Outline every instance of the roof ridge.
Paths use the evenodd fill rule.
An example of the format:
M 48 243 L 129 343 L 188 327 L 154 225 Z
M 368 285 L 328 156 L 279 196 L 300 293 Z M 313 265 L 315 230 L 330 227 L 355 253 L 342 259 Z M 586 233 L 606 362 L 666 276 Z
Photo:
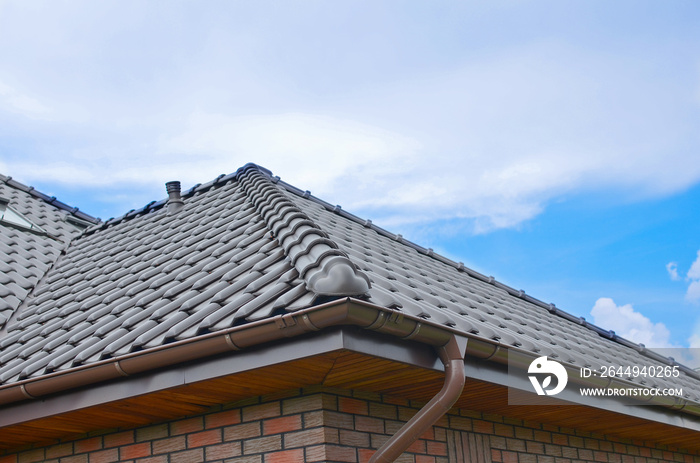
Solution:
M 248 164 L 238 171 L 238 179 L 241 187 L 250 201 L 264 220 L 273 237 L 277 239 L 301 277 L 306 283 L 307 289 L 318 295 L 329 296 L 355 296 L 365 294 L 370 288 L 370 278 L 356 267 L 345 252 L 307 215 L 303 212 L 272 182 L 270 174 L 254 164 Z
M 6 176 L 0 173 L 0 181 L 1 181 L 11 187 L 22 191 L 29 194 L 34 197 L 40 199 L 49 204 L 57 208 L 68 212 L 72 215 L 79 219 L 95 224 L 99 223 L 101 220 L 82 211 L 80 211 L 78 207 L 72 207 L 60 201 L 54 196 L 49 197 L 49 196 L 37 190 L 32 186 L 27 186 L 15 180 L 10 176 Z

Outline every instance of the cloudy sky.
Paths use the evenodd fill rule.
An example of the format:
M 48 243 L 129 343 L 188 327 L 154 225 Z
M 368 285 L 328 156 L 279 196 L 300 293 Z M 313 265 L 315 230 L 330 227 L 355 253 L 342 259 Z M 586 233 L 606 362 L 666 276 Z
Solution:
M 254 161 L 294 185 L 497 279 L 647 346 L 700 347 L 700 30 L 700 4 L 693 1 L 367 1 L 0 1 L 0 172 L 106 220 L 165 196 L 164 181 L 178 179 L 187 188 Z

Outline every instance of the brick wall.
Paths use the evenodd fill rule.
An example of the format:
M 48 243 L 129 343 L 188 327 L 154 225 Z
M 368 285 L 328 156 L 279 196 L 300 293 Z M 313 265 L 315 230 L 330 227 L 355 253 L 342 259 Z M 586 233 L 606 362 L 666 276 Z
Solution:
M 334 462 L 365 463 L 382 443 L 423 405 L 391 397 L 354 391 L 322 388 L 312 388 L 271 396 L 264 396 L 219 407 L 206 414 L 139 428 L 91 434 L 42 448 L 23 449 L 0 456 L 0 463 L 103 463 L 118 462 L 141 463 L 241 463 Z M 464 410 L 449 413 L 396 461 L 403 463 L 572 463 L 590 462 L 611 463 L 653 463 L 663 461 L 686 463 L 700 463 L 700 457 L 651 443 L 626 440 Z

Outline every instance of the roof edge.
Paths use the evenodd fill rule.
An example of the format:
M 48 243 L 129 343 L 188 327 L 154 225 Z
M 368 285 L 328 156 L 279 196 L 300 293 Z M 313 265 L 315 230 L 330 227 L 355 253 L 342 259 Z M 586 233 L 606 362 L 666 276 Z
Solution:
M 190 361 L 194 361 L 209 357 L 322 330 L 330 327 L 353 326 L 406 340 L 414 341 L 438 348 L 444 346 L 456 335 L 467 338 L 466 357 L 524 369 L 536 358 L 537 354 L 470 336 L 451 328 L 437 325 L 429 321 L 353 298 L 343 298 L 331 302 L 220 331 L 99 362 L 35 378 L 26 379 L 13 384 L 0 387 L 0 407 L 32 399 L 39 400 L 46 396 L 71 390 L 105 381 L 146 373 Z M 644 404 L 658 406 L 688 415 L 700 416 L 700 404 L 683 399 L 670 401 L 663 397 L 654 397 Z M 640 387 L 619 378 L 611 378 L 605 387 Z M 582 384 L 600 387 L 599 379 L 581 379 Z M 564 365 L 570 371 L 576 367 Z
M 49 196 L 36 190 L 33 186 L 27 186 L 15 180 L 10 176 L 6 176 L 0 173 L 0 181 L 13 188 L 20 190 L 57 208 L 65 211 L 76 218 L 80 220 L 88 222 L 91 224 L 98 224 L 101 220 L 82 211 L 80 211 L 78 207 L 72 207 L 60 201 L 54 196 L 49 197 Z

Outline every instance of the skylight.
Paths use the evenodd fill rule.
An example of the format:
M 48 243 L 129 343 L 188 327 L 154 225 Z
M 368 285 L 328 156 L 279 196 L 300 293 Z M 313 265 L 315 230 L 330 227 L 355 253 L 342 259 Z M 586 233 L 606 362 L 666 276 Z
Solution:
M 40 227 L 27 220 L 23 215 L 13 209 L 9 205 L 9 201 L 3 198 L 0 198 L 0 223 L 10 224 L 15 226 L 37 232 L 38 233 L 45 233 L 45 231 Z

